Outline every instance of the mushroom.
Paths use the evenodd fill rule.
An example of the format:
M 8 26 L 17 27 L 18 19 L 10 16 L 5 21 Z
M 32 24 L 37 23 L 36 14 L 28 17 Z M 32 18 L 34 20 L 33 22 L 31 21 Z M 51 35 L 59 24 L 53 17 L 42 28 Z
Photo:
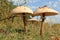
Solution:
M 38 22 L 40 20 L 38 20 L 33 17 L 32 19 L 28 19 L 28 22 Z
M 33 22 L 39 22 L 39 20 L 38 20 L 33 17 L 32 19 L 28 19 L 28 22 L 32 22 L 33 25 Z M 33 26 L 32 24 L 32 28 L 33 30 Z
M 44 24 L 45 16 L 50 16 L 57 15 L 59 13 L 57 11 L 47 6 L 42 6 L 44 7 L 40 7 L 34 12 L 34 16 L 41 16 L 42 19 L 41 24 L 40 33 L 41 37 L 44 32 L 43 30 L 45 29 L 43 29 L 44 27 L 43 28 Z
M 33 16 L 32 18 L 27 20 L 28 22 L 32 22 L 32 24 L 35 22 L 39 22 L 40 21 L 34 18 Z M 32 36 L 34 31 L 33 30 L 34 30 L 34 26 L 32 25 L 32 34 Z
M 19 6 L 15 8 L 11 11 L 12 15 L 17 15 L 18 14 L 23 16 L 24 27 L 24 31 L 27 32 L 27 29 L 26 18 L 25 19 L 26 14 L 32 15 L 33 13 L 33 12 L 29 7 L 25 6 Z

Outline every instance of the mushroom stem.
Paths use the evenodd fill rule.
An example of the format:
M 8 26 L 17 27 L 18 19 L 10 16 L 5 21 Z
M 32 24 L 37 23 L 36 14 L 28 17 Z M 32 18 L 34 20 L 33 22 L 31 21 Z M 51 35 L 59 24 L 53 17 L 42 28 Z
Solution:
M 32 31 L 34 29 L 33 22 L 32 20 Z
M 43 12 L 42 17 L 41 26 L 40 31 L 40 35 L 43 36 L 44 30 L 44 26 L 45 14 Z
M 26 19 L 24 15 L 25 15 L 25 13 L 21 14 L 23 15 L 23 19 L 24 25 L 24 32 L 27 32 L 27 28 Z
M 32 35 L 34 35 L 34 29 L 33 20 L 32 23 Z
M 32 30 L 34 27 L 32 24 Z M 33 15 L 32 18 L 34 17 Z M 33 24 L 33 20 L 32 23 Z

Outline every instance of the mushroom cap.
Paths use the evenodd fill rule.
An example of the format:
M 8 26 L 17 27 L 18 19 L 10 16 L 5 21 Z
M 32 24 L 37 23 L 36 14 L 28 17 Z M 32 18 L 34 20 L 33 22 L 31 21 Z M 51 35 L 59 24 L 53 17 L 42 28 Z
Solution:
M 33 14 L 33 12 L 29 7 L 25 6 L 19 6 L 15 8 L 11 11 L 11 13 L 16 14 L 20 14 L 24 13 L 29 14 Z
M 59 13 L 57 11 L 49 7 L 45 6 L 41 7 L 39 7 L 34 13 L 35 16 L 39 16 L 38 15 L 42 16 L 43 13 L 45 13 L 45 16 L 50 16 L 57 15 Z
M 40 21 L 34 18 L 31 19 L 28 19 L 28 22 L 38 22 Z

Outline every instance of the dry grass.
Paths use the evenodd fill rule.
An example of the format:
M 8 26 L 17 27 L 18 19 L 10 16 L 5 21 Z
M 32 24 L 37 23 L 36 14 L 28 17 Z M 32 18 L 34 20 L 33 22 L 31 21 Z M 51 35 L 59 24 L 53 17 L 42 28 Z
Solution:
M 8 23 L 10 24 L 6 23 L 3 23 L 5 22 L 0 23 L 0 30 L 1 28 L 0 33 L 0 40 L 52 40 L 52 37 L 51 39 L 50 35 L 54 35 L 54 36 L 56 39 L 57 40 L 59 39 L 60 40 L 60 31 L 59 27 L 60 29 L 60 24 L 55 24 L 51 27 L 50 28 L 49 24 L 45 23 L 44 29 L 45 27 L 44 32 L 43 36 L 44 35 L 42 38 L 39 34 L 40 30 L 40 23 L 36 24 L 38 23 L 31 24 L 31 22 L 27 22 L 28 31 L 25 35 L 24 33 L 23 29 L 24 31 L 23 26 L 23 22 L 18 20 L 17 22 L 15 19 L 13 23 Z M 33 24 L 34 28 L 32 30 L 32 26 Z M 55 40 L 54 37 L 53 39 Z

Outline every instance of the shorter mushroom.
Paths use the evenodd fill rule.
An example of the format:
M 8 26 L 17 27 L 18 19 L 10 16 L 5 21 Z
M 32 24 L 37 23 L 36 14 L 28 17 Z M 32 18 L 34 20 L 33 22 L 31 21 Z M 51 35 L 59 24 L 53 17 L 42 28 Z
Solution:
M 39 22 L 39 20 L 38 20 L 33 17 L 32 19 L 29 19 L 26 21 L 31 22 L 32 22 L 32 24 L 35 22 Z M 32 33 L 34 29 L 34 28 L 33 24 L 32 27 Z
M 39 20 L 38 20 L 33 17 L 32 19 L 28 19 L 28 22 L 39 22 Z

